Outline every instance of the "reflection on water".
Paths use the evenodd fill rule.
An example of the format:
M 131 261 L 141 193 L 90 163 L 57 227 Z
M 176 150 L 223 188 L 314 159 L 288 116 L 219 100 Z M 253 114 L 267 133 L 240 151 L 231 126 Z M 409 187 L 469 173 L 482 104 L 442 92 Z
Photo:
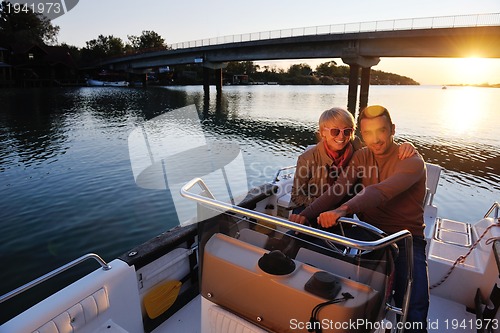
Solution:
M 486 92 L 491 92 L 491 89 L 479 89 L 470 87 L 466 87 L 462 89 L 454 89 L 450 90 L 450 96 L 446 97 L 449 100 L 440 117 L 443 129 L 447 133 L 453 133 L 453 136 L 458 137 L 465 138 L 469 141 L 475 137 L 479 137 L 483 139 L 492 137 L 494 136 L 485 135 L 484 130 L 490 128 L 491 122 L 495 120 L 491 112 L 495 109 L 491 100 L 487 98 Z
M 223 95 L 217 99 L 214 88 L 209 98 L 204 97 L 202 87 L 173 87 L 140 89 L 90 88 L 31 90 L 0 90 L 0 129 L 0 222 L 3 230 L 0 239 L 0 259 L 6 269 L 0 270 L 0 295 L 85 253 L 96 252 L 108 260 L 178 223 L 170 194 L 166 191 L 141 189 L 135 185 L 128 154 L 127 137 L 138 125 L 168 111 L 193 104 L 197 107 L 205 137 L 210 141 L 222 140 L 237 143 L 243 154 L 249 187 L 271 180 L 278 167 L 295 164 L 297 157 L 307 145 L 315 143 L 317 120 L 323 111 L 334 106 L 345 106 L 347 98 L 347 86 L 235 86 L 223 88 Z M 500 138 L 497 132 L 500 116 L 493 106 L 500 105 L 500 95 L 496 89 L 451 87 L 446 90 L 431 86 L 413 87 L 374 86 L 370 88 L 370 104 L 384 104 L 391 112 L 396 125 L 397 141 L 412 141 L 426 161 L 445 167 L 435 201 L 444 216 L 460 220 L 474 221 L 483 215 L 494 200 L 500 200 Z M 80 271 L 65 279 L 76 278 Z
M 444 90 L 434 86 L 408 87 L 376 86 L 370 88 L 370 104 L 383 104 L 388 107 L 396 124 L 397 141 L 409 141 L 414 144 L 427 162 L 439 164 L 444 168 L 438 193 L 435 200 L 444 216 L 460 220 L 474 221 L 481 217 L 495 200 L 500 200 L 500 138 L 496 132 L 500 117 L 494 106 L 500 102 L 500 96 L 497 89 L 489 88 L 454 87 Z M 309 144 L 314 143 L 317 120 L 322 111 L 336 105 L 345 105 L 347 91 L 346 87 L 258 87 L 233 87 L 227 89 L 219 102 L 213 95 L 208 103 L 204 103 L 197 88 L 180 88 L 188 92 L 190 100 L 205 110 L 206 122 L 211 129 L 217 127 L 217 133 L 232 137 L 240 143 L 249 155 L 266 154 L 265 165 L 257 159 L 253 161 L 248 173 L 256 184 L 273 176 L 272 167 L 294 164 L 297 156 Z

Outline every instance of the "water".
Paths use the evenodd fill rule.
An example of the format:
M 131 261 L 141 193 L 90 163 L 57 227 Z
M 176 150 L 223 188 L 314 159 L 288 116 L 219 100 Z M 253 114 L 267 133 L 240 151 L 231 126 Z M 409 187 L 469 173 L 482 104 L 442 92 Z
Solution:
M 347 86 L 224 86 L 222 98 L 218 100 L 213 89 L 209 99 L 205 100 L 200 86 L 188 87 L 152 87 L 147 89 L 86 87 L 82 88 L 31 90 L 0 90 L 0 226 L 0 258 L 2 265 L 0 272 L 0 295 L 86 253 L 95 252 L 108 261 L 178 223 L 170 195 L 166 191 L 143 189 L 135 185 L 128 154 L 127 137 L 138 125 L 170 110 L 192 104 L 198 108 L 205 135 L 214 140 L 227 140 L 238 143 L 243 153 L 249 187 L 271 180 L 279 167 L 295 164 L 297 156 L 308 145 L 314 143 L 317 120 L 322 111 L 333 106 L 346 106 Z M 500 96 L 498 88 L 449 87 L 446 91 L 436 86 L 372 86 L 370 90 L 370 104 L 382 104 L 391 110 L 398 140 L 411 141 L 428 161 L 444 167 L 435 201 L 441 215 L 462 221 L 474 221 L 481 217 L 495 200 L 500 202 L 500 137 L 498 133 Z M 94 263 L 75 270 L 61 280 L 68 281 L 95 267 Z M 0 309 L 0 313 L 15 312 L 21 302 L 8 301 Z M 41 291 L 27 298 L 42 297 Z

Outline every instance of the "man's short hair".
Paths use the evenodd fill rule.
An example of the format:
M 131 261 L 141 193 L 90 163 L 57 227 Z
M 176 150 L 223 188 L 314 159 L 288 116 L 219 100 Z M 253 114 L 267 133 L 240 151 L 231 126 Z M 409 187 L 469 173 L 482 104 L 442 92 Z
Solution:
M 389 122 L 390 126 L 392 126 L 393 125 L 391 117 L 389 112 L 385 107 L 378 105 L 372 105 L 364 108 L 360 113 L 358 117 L 358 126 L 362 125 L 361 124 L 361 120 L 364 119 L 370 119 L 375 118 L 381 116 L 386 116 L 386 117 Z

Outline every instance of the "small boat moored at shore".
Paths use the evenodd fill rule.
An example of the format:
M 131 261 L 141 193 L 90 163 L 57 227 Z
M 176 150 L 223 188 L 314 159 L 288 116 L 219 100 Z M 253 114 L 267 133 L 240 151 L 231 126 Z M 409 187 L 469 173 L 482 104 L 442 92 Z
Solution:
M 127 87 L 129 86 L 129 82 L 125 81 L 104 81 L 92 79 L 87 79 L 86 82 L 88 86 L 92 86 L 117 87 Z

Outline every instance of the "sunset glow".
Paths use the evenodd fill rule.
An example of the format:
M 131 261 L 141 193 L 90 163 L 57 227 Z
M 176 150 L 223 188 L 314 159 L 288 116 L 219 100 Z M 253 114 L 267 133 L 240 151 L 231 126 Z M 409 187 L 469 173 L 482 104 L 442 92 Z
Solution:
M 431 84 L 437 85 L 468 84 L 484 84 L 482 83 L 496 84 L 500 83 L 500 60 L 492 58 L 483 58 L 472 56 L 463 58 L 382 58 L 378 66 L 372 67 L 375 69 L 407 76 L 424 85 Z
M 489 64 L 490 60 L 476 57 L 470 57 L 466 58 L 455 59 L 455 71 L 461 72 L 461 76 L 464 84 L 475 84 L 488 83 L 484 81 L 490 68 Z M 491 83 L 496 83 L 494 82 L 488 82 Z
M 499 13 L 499 0 L 450 0 L 415 2 L 408 2 L 401 6 L 401 2 L 396 0 L 344 2 L 340 11 L 336 2 L 323 0 L 315 2 L 313 7 L 307 2 L 287 2 L 285 7 L 282 2 L 254 1 L 251 6 L 235 1 L 221 1 L 217 2 L 191 1 L 169 2 L 153 0 L 146 5 L 130 5 L 118 0 L 97 1 L 80 1 L 74 9 L 54 20 L 54 24 L 60 27 L 58 42 L 82 48 L 86 43 L 100 35 L 117 37 L 127 42 L 129 36 L 139 36 L 143 30 L 151 30 L 162 36 L 168 44 L 243 34 L 276 31 L 288 31 L 293 28 L 313 27 L 364 22 L 384 22 L 392 20 L 403 20 L 410 23 L 413 18 L 427 18 L 457 16 L 459 20 L 465 19 L 470 20 L 478 13 Z M 423 85 L 499 83 L 500 73 L 500 59 L 477 59 L 482 56 L 477 49 L 470 48 L 472 54 L 463 53 L 464 57 L 478 57 L 463 59 L 437 58 L 396 58 L 384 57 L 374 69 L 409 77 Z M 309 63 L 313 70 L 321 63 L 334 60 L 340 65 L 344 65 L 341 59 L 301 59 L 258 62 L 261 66 L 268 65 L 287 70 L 291 64 Z M 117 17 L 134 18 L 130 20 L 120 20 L 109 25 L 109 18 L 111 13 Z M 166 20 L 165 13 L 175 13 Z M 87 24 L 90 17 L 93 24 Z M 496 22 L 488 21 L 488 25 Z M 196 5 L 196 11 L 191 10 Z
M 484 101 L 481 97 L 481 91 L 476 88 L 470 87 L 466 87 L 462 90 L 456 91 L 447 91 L 445 92 L 454 94 L 453 103 L 444 106 L 441 123 L 444 131 L 448 133 L 454 133 L 454 134 L 465 138 L 477 135 L 478 132 L 482 131 L 481 125 L 485 120 L 488 108 L 484 105 Z

